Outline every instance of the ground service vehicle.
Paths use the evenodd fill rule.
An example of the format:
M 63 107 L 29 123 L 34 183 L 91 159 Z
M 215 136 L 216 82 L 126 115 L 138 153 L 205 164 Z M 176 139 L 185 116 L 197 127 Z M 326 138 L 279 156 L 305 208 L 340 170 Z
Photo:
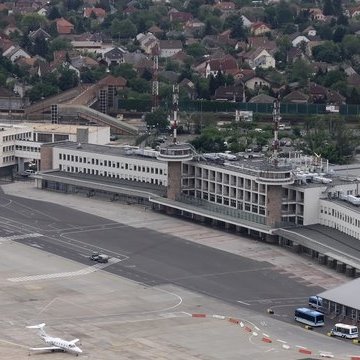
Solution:
M 324 314 L 321 313 L 317 311 L 307 308 L 299 308 L 295 310 L 295 321 L 297 321 L 305 324 L 308 325 L 316 327 L 325 325 L 324 324 Z
M 330 332 L 332 336 L 339 336 L 339 337 L 351 339 L 358 338 L 358 327 L 356 326 L 346 324 L 338 323 L 337 323 L 331 331 L 332 332 Z
M 106 255 L 98 253 L 94 253 L 88 258 L 91 260 L 96 261 L 100 263 L 107 263 L 109 259 L 110 258 Z

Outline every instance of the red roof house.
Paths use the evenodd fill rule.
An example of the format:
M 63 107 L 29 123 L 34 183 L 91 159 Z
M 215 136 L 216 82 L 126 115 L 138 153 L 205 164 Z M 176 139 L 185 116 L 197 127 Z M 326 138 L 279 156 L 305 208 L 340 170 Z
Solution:
M 56 20 L 56 25 L 58 34 L 62 34 L 60 35 L 66 34 L 70 34 L 72 33 L 74 29 L 74 25 L 65 19 L 63 18 L 61 18 Z

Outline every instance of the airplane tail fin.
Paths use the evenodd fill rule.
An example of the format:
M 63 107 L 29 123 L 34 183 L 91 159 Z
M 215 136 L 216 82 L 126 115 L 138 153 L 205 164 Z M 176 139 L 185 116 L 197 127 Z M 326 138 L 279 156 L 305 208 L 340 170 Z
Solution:
M 43 336 L 47 336 L 44 330 L 45 325 L 46 325 L 45 323 L 41 323 L 41 324 L 29 326 L 26 326 L 26 328 L 32 329 L 36 329 L 38 330 L 38 334 L 43 337 Z

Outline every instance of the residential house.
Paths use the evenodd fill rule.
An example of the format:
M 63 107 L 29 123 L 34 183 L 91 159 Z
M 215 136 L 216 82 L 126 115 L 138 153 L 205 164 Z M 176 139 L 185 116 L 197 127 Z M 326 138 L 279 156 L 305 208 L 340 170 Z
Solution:
M 139 33 L 136 37 L 136 38 L 140 45 L 140 47 L 145 53 L 150 55 L 153 53 L 153 49 L 159 46 L 159 41 L 154 34 L 153 34 L 149 32 L 145 34 L 141 33 Z
M 317 32 L 316 30 L 313 26 L 309 26 L 305 29 L 304 29 L 302 33 L 307 37 L 309 38 L 317 36 Z
M 283 97 L 282 102 L 286 103 L 297 104 L 303 104 L 308 103 L 309 97 L 309 95 L 305 94 L 304 93 L 297 90 L 290 92 L 289 94 Z
M 207 61 L 204 69 L 205 71 L 205 76 L 206 78 L 210 76 L 211 75 L 216 76 L 219 71 L 220 71 L 224 74 L 231 75 L 235 75 L 239 72 L 239 68 L 238 64 L 236 60 L 233 56 L 229 55 L 225 55 L 225 56 Z
M 299 47 L 293 47 L 289 49 L 287 53 L 287 60 L 288 64 L 292 64 L 295 61 L 300 59 L 308 62 L 309 61 L 308 58 L 302 51 Z
M 179 52 L 183 50 L 182 42 L 179 40 L 161 40 L 159 44 L 160 53 L 159 56 L 165 58 L 171 57 L 172 56 Z
M 260 94 L 255 96 L 248 101 L 250 103 L 271 104 L 273 104 L 276 99 L 274 97 L 264 94 Z
M 191 100 L 195 100 L 197 96 L 196 88 L 194 83 L 188 79 L 186 78 L 184 78 L 178 85 L 182 92 L 186 93 L 187 97 Z
M 351 18 L 355 18 L 359 16 L 360 16 L 360 6 L 356 6 L 358 7 L 355 7 L 349 10 Z
M 70 61 L 72 66 L 79 70 L 83 69 L 84 68 L 96 68 L 99 66 L 98 62 L 90 57 L 86 56 L 78 55 L 79 56 L 71 57 Z
M 270 83 L 268 81 L 263 78 L 262 78 L 255 75 L 243 80 L 243 82 L 246 88 L 253 90 L 266 87 L 268 88 L 270 87 Z
M 12 34 L 12 33 L 16 33 L 16 32 L 21 35 L 23 34 L 22 32 L 17 26 L 13 25 L 10 25 L 6 26 L 2 32 L 6 35 L 8 36 Z
M 245 54 L 244 59 L 247 64 L 253 69 L 255 69 L 258 67 L 265 69 L 271 68 L 275 68 L 276 63 L 275 59 L 273 55 L 271 55 L 269 51 L 263 48 L 257 48 L 259 49 L 254 49 L 249 52 Z
M 236 8 L 235 3 L 230 1 L 223 1 L 225 2 L 220 2 L 216 3 L 213 7 L 220 10 L 222 13 L 229 14 L 234 12 Z
M 129 16 L 134 13 L 138 12 L 139 10 L 133 6 L 128 6 L 123 10 L 123 14 Z
M 303 42 L 308 43 L 310 40 L 304 35 L 297 33 L 290 36 L 290 40 L 292 44 L 293 47 L 297 47 L 301 45 Z
M 155 36 L 163 34 L 164 31 L 162 29 L 155 25 L 151 26 L 148 30 L 148 32 L 154 34 Z
M 71 41 L 72 48 L 80 52 L 86 52 L 97 53 L 101 53 L 103 48 L 103 46 L 101 42 L 89 41 L 88 40 L 82 41 L 72 40 L 74 41 Z
M 47 5 L 45 6 L 40 8 L 37 12 L 37 14 L 41 15 L 39 16 L 45 16 L 43 17 L 47 16 L 48 12 L 48 7 Z
M 190 13 L 178 11 L 176 12 L 169 12 L 169 18 L 171 22 L 185 23 L 188 21 L 193 19 L 193 17 L 191 13 Z
M 84 8 L 84 12 L 83 16 L 86 18 L 91 18 L 89 17 L 95 16 L 98 21 L 98 22 L 102 22 L 106 16 L 106 12 L 104 9 L 95 7 L 86 7 L 88 8 Z
M 30 39 L 30 40 L 34 41 L 37 39 L 42 39 L 47 40 L 51 39 L 51 35 L 44 30 L 45 29 L 40 28 L 36 30 L 30 32 L 28 36 Z
M 339 93 L 333 90 L 329 89 L 328 88 L 326 99 L 326 104 L 331 105 L 344 105 L 346 102 L 346 98 Z
M 58 18 L 60 19 L 56 19 L 56 28 L 59 35 L 64 35 L 71 34 L 74 30 L 74 25 L 65 19 L 63 18 Z
M 311 8 L 310 11 L 310 15 L 313 21 L 325 22 L 324 21 L 326 20 L 326 16 L 325 16 L 320 8 Z
M 264 35 L 266 33 L 271 32 L 271 30 L 265 23 L 261 22 L 254 22 L 256 23 L 252 23 L 250 27 L 250 30 L 253 35 L 256 36 Z
M 252 23 L 246 16 L 242 15 L 239 16 L 241 17 L 243 22 L 243 26 L 246 28 L 250 28 L 252 24 Z
M 316 103 L 325 103 L 326 101 L 328 89 L 318 84 L 311 82 L 309 85 L 309 93 L 311 102 Z
M 123 50 L 123 49 L 116 47 L 104 53 L 103 54 L 103 60 L 106 62 L 107 66 L 116 65 L 120 65 L 118 64 L 124 63 L 124 55 L 126 51 Z
M 193 32 L 200 31 L 205 28 L 205 23 L 197 19 L 192 19 L 188 21 L 187 21 L 184 27 L 185 32 L 186 31 L 189 31 L 193 33 Z
M 30 58 L 31 56 L 24 50 L 19 46 L 13 45 L 5 51 L 4 51 L 2 55 L 7 58 L 13 63 L 15 63 L 16 60 L 21 57 Z
M 321 40 L 317 40 L 315 41 L 310 41 L 306 43 L 306 47 L 305 52 L 308 57 L 312 58 L 312 49 L 315 47 L 320 45 L 324 43 L 325 42 Z
M 347 77 L 347 85 L 353 87 L 360 88 L 360 75 L 356 73 Z
M 242 86 L 219 86 L 215 91 L 215 95 L 214 93 L 213 99 L 217 101 L 223 101 L 242 102 L 243 100 L 244 94 L 244 90 Z

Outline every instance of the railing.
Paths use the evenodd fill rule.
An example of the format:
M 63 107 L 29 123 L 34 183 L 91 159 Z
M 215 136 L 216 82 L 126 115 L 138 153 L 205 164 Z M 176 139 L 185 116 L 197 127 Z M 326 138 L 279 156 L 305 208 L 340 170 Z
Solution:
M 177 197 L 177 201 L 203 208 L 209 211 L 232 218 L 237 219 L 245 220 L 253 223 L 265 225 L 266 223 L 266 217 L 262 216 L 248 212 L 232 208 L 222 205 L 215 204 L 208 201 L 191 196 L 182 194 Z

